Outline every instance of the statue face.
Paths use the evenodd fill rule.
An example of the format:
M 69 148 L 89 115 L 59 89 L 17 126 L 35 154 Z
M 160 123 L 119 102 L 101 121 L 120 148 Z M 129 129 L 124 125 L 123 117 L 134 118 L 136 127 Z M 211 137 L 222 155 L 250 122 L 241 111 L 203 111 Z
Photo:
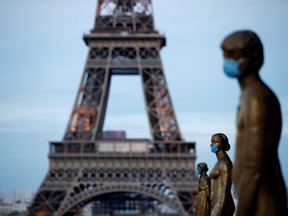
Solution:
M 238 49 L 225 50 L 224 48 L 223 52 L 225 60 L 224 63 L 224 71 L 226 75 L 233 78 L 237 78 L 242 76 L 247 66 L 248 61 L 244 54 L 242 50 Z
M 222 149 L 221 140 L 220 136 L 216 135 L 214 135 L 213 137 L 212 135 L 211 141 L 210 148 L 211 146 L 211 150 L 214 154 L 215 153 L 221 150 Z
M 221 45 L 225 59 L 233 60 L 237 61 L 239 70 L 239 76 L 236 77 L 242 77 L 250 71 L 254 72 L 258 71 L 263 63 L 263 48 L 262 44 L 260 40 L 256 34 L 250 31 L 241 31 L 230 34 L 224 40 Z
M 200 176 L 202 171 L 201 167 L 197 166 L 196 174 Z

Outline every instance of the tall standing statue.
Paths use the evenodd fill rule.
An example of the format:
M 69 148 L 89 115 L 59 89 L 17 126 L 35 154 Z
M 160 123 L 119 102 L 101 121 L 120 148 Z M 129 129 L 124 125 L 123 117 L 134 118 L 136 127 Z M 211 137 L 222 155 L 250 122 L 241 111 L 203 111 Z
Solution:
M 280 106 L 276 96 L 261 79 L 258 72 L 263 63 L 263 47 L 261 41 L 255 33 L 250 31 L 238 31 L 225 38 L 221 46 L 224 53 L 224 72 L 230 77 L 237 78 L 241 89 L 241 93 L 240 104 L 238 108 L 237 121 L 237 136 L 236 153 L 233 179 L 239 198 L 237 210 L 237 216 L 264 216 L 278 216 L 287 215 L 286 198 L 286 190 L 282 175 L 277 152 L 281 131 L 282 123 Z
M 217 133 L 211 136 L 211 151 L 216 154 L 217 161 L 212 170 L 210 174 L 211 184 L 211 216 L 233 216 L 235 209 L 235 205 L 232 196 L 231 192 L 232 180 L 232 173 L 233 165 L 226 151 L 230 149 L 229 141 L 226 135 L 221 133 Z
M 198 196 L 197 201 L 196 212 L 195 216 L 210 216 L 211 210 L 211 203 L 210 196 L 211 184 L 208 174 L 207 176 L 208 167 L 206 163 L 199 163 L 197 166 L 197 174 L 201 177 L 199 177 Z

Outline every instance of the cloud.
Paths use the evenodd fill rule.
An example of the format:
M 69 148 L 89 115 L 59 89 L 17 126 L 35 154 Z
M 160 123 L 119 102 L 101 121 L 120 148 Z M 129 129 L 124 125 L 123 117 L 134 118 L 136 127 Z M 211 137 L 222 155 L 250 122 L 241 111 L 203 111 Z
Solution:
M 64 131 L 64 124 L 66 124 L 68 115 L 66 107 L 48 106 L 45 104 L 35 106 L 34 104 L 22 104 L 16 101 L 14 102 L 0 102 L 0 114 L 1 112 L 0 121 L 0 132 L 26 133 L 50 133 L 59 130 L 58 125 L 60 128 L 62 124 L 62 130 Z
M 220 112 L 188 112 L 181 112 L 177 115 L 179 120 L 181 129 L 184 134 L 205 134 L 209 133 L 213 134 L 213 133 L 222 131 L 226 133 L 235 133 L 234 124 L 236 115 L 235 117 L 234 113 Z

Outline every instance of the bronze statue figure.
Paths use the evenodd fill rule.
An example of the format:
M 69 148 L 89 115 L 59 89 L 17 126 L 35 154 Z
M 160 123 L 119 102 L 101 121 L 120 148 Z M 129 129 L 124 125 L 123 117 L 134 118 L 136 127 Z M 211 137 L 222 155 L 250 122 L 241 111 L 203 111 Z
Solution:
M 234 183 L 239 196 L 237 211 L 237 216 L 247 216 L 251 215 L 262 216 L 276 216 L 287 215 L 286 196 L 286 190 L 282 175 L 277 152 L 281 131 L 282 123 L 280 106 L 277 98 L 270 88 L 261 80 L 258 72 L 263 63 L 263 46 L 258 36 L 253 31 L 238 31 L 225 38 L 221 46 L 224 53 L 224 71 L 228 76 L 237 78 L 241 89 L 241 96 L 237 116 L 237 136 L 235 165 L 233 177 Z
M 217 133 L 211 136 L 211 151 L 216 154 L 217 161 L 212 170 L 210 174 L 211 184 L 211 216 L 233 216 L 235 209 L 235 205 L 232 196 L 231 192 L 232 180 L 232 173 L 233 165 L 226 151 L 230 149 L 229 141 L 226 135 L 221 133 Z
M 210 194 L 211 184 L 209 176 L 207 174 L 208 168 L 206 163 L 199 163 L 197 166 L 197 174 L 200 175 L 199 179 L 198 194 L 196 210 L 196 212 L 195 216 L 210 216 L 211 210 L 211 205 Z

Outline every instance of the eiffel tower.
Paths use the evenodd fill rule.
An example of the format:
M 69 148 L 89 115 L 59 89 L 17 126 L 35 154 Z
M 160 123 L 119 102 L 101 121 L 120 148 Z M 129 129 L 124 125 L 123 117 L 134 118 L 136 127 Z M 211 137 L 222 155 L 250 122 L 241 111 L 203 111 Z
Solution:
M 73 109 L 62 141 L 50 143 L 49 158 L 50 162 L 49 171 L 40 187 L 27 211 L 27 216 L 42 215 L 51 215 L 60 216 L 81 215 L 82 208 L 90 203 L 94 215 L 117 216 L 163 215 L 180 216 L 194 215 L 198 182 L 195 172 L 195 142 L 186 142 L 182 137 L 177 121 L 168 89 L 160 56 L 160 49 L 165 46 L 166 38 L 155 30 L 151 0 L 98 0 L 95 24 L 90 33 L 83 36 L 85 43 L 89 47 L 89 51 L 82 78 Z M 129 139 L 124 137 L 110 136 L 104 136 L 103 127 L 109 93 L 110 81 L 113 75 L 139 75 L 142 82 L 151 135 L 152 139 Z

